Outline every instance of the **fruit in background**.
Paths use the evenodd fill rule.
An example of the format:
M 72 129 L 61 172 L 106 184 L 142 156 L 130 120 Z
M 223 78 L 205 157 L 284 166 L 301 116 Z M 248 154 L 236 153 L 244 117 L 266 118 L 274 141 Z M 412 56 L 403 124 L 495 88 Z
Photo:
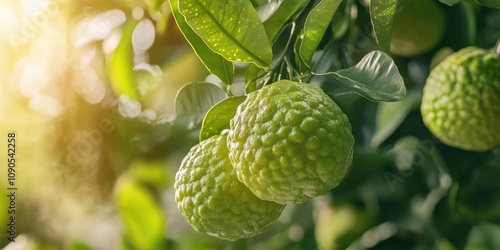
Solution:
M 446 24 L 446 16 L 444 12 L 440 7 L 438 1 L 434 0 L 400 0 L 394 19 L 392 28 L 391 45 L 391 52 L 397 55 L 408 57 L 416 56 L 426 52 L 434 48 L 440 41 L 444 33 Z
M 500 143 L 500 135 L 498 131 L 500 127 L 500 55 L 474 47 L 467 47 L 449 56 L 433 69 L 427 79 L 423 92 L 421 111 L 424 123 L 436 137 L 448 145 L 470 151 L 484 151 L 497 147 Z

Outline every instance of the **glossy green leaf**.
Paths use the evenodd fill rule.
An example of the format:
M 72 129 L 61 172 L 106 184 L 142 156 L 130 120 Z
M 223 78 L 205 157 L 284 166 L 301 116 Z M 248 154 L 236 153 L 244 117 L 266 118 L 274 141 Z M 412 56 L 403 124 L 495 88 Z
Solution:
M 299 39 L 301 40 L 299 50 L 299 54 L 304 63 L 309 67 L 311 62 L 315 51 L 317 47 L 321 41 L 325 32 L 329 26 L 332 19 L 340 4 L 343 0 L 322 0 L 310 11 L 305 22 L 302 36 Z
M 145 188 L 139 184 L 124 176 L 116 184 L 114 196 L 115 202 L 122 222 L 125 235 L 130 244 L 136 249 L 161 249 L 164 237 L 164 231 L 165 219 L 159 205 L 151 193 Z
M 221 55 L 229 61 L 246 62 L 253 63 L 262 68 L 268 68 L 272 62 L 272 51 L 270 42 L 265 32 L 264 27 L 256 11 L 248 0 L 179 0 L 179 11 L 185 18 L 186 23 L 191 27 L 212 50 Z
M 214 105 L 227 97 L 227 95 L 225 91 L 213 84 L 205 82 L 195 82 L 187 85 L 180 89 L 176 97 L 175 109 L 178 116 L 182 116 L 190 118 L 190 120 L 197 124 L 201 122 L 204 116 L 209 109 Z
M 246 92 L 247 94 L 257 90 L 257 82 L 260 70 L 261 69 L 252 64 L 247 68 L 247 71 L 245 76 L 246 86 Z
M 336 12 L 332 20 L 332 23 L 331 27 L 333 32 L 333 39 L 338 40 L 336 39 L 341 39 L 347 32 L 351 21 L 349 15 L 348 10 L 349 12 L 349 8 L 344 7 L 344 9 L 340 11 L 340 10 Z
M 267 3 L 269 1 L 267 0 L 250 0 L 250 1 L 254 7 L 258 7 Z M 275 1 L 277 0 L 273 0 L 271 1 Z
M 320 75 L 328 76 L 330 80 L 328 83 L 333 84 L 337 87 L 332 95 L 339 95 L 356 93 L 371 101 L 383 101 L 390 102 L 402 100 L 406 94 L 406 90 L 403 79 L 398 70 L 393 60 L 386 54 L 380 51 L 372 51 L 363 57 L 361 61 L 352 67 L 347 69 L 343 69 L 336 72 L 325 73 Z
M 305 72 L 309 71 L 309 67 L 305 62 L 300 55 L 300 50 L 302 40 L 298 38 L 297 38 L 294 44 L 293 50 L 295 55 L 299 55 L 295 57 L 296 68 L 301 72 Z
M 475 0 L 478 4 L 486 7 L 493 8 L 500 8 L 500 1 L 498 0 Z
M 410 92 L 403 101 L 397 103 L 393 102 L 383 102 L 379 104 L 377 111 L 375 125 L 376 125 L 374 134 L 371 140 L 372 147 L 377 147 L 393 133 L 405 119 L 415 105 L 417 105 L 421 98 L 421 95 L 414 92 Z
M 218 77 L 225 83 L 230 85 L 233 81 L 234 77 L 234 65 L 230 62 L 220 55 L 212 51 L 205 43 L 193 30 L 186 22 L 184 18 L 180 13 L 178 7 L 178 0 L 170 0 L 171 9 L 175 20 L 179 28 L 187 40 L 191 45 L 195 52 L 206 67 L 210 72 Z
M 284 1 L 279 0 L 277 1 L 268 1 L 268 2 L 264 4 L 259 6 L 255 6 L 255 9 L 261 21 L 264 22 L 268 19 L 275 13 L 282 3 Z
M 391 36 L 392 28 L 393 21 L 396 10 L 398 4 L 398 0 L 371 0 L 370 7 L 370 15 L 372 24 L 374 28 L 375 33 L 375 37 L 379 45 L 383 51 L 390 55 Z
M 132 41 L 132 36 L 135 28 L 139 21 L 132 19 L 126 23 L 123 29 L 121 40 L 111 56 L 111 59 L 108 65 L 108 70 L 112 89 L 117 96 L 124 94 L 134 99 L 138 99 L 137 81 L 133 70 L 134 66 L 134 55 Z
M 215 135 L 219 135 L 223 130 L 229 128 L 229 123 L 236 113 L 238 107 L 246 98 L 246 96 L 240 96 L 228 98 L 220 102 L 211 108 L 207 113 L 203 121 L 202 126 L 200 133 L 200 141 L 205 140 Z
M 459 9 L 461 17 L 459 17 L 461 22 L 460 25 L 461 25 L 460 29 L 463 35 L 465 36 L 464 39 L 467 44 L 468 45 L 472 45 L 476 43 L 478 30 L 476 14 L 473 4 L 467 2 L 463 2 L 460 6 L 461 8 Z M 455 39 L 460 35 L 456 34 Z
M 310 1 L 306 0 L 288 0 L 283 2 L 273 15 L 267 19 L 264 23 L 265 30 L 268 37 L 272 42 L 279 33 L 288 20 L 307 4 Z

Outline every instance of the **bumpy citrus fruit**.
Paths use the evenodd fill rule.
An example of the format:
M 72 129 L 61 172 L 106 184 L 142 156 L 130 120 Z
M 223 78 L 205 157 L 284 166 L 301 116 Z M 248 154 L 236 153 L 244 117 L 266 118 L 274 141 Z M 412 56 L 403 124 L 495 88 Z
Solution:
M 236 114 L 230 123 L 230 129 L 227 140 L 230 151 L 229 157 L 236 171 L 239 180 L 245 184 L 257 197 L 282 204 L 301 203 L 313 197 L 325 194 L 341 182 L 352 160 L 352 149 L 354 141 L 351 131 L 351 127 L 347 117 L 330 97 L 326 95 L 319 87 L 313 85 L 282 80 L 264 87 L 260 90 L 250 93 L 245 101 L 239 106 Z
M 444 33 L 446 22 L 446 17 L 444 12 L 439 6 L 437 0 L 400 0 L 398 8 L 393 20 L 391 43 L 391 50 L 394 54 L 409 57 L 418 55 L 428 51 L 435 47 L 440 41 Z
M 239 182 L 228 158 L 228 150 L 226 144 L 226 136 L 214 136 L 193 147 L 183 160 L 180 168 L 176 175 L 175 185 L 175 199 L 179 209 L 193 227 L 197 231 L 218 237 L 222 239 L 235 240 L 252 236 L 267 230 L 282 212 L 284 206 L 276 203 L 259 199 L 244 185 Z
M 448 145 L 472 151 L 484 151 L 500 145 L 500 55 L 473 47 L 467 47 L 449 56 L 431 71 L 424 88 L 421 110 L 424 123 L 436 137 Z

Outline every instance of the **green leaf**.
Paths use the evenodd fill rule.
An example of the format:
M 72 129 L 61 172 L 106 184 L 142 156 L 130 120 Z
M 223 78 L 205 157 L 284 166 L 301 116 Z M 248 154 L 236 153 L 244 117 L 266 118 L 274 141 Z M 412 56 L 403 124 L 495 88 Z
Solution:
M 498 0 L 475 0 L 478 4 L 486 7 L 493 8 L 500 8 L 500 1 Z
M 476 11 L 477 4 L 465 1 L 461 1 L 452 8 L 448 8 L 449 12 L 447 22 L 448 24 L 443 39 L 443 43 L 452 48 L 457 49 L 477 44 L 478 39 L 477 35 L 479 26 Z M 489 26 L 485 24 L 485 28 Z
M 262 68 L 269 68 L 273 58 L 271 46 L 270 42 L 265 32 L 264 27 L 251 3 L 247 0 L 179 0 L 179 11 L 185 18 L 186 22 L 201 38 L 212 50 L 221 55 L 229 61 L 246 62 L 253 63 Z
M 343 69 L 336 72 L 332 72 L 318 75 L 328 76 L 332 81 L 328 84 L 336 84 L 337 87 L 332 95 L 339 95 L 356 93 L 371 101 L 381 101 L 390 102 L 402 100 L 406 94 L 406 90 L 403 79 L 398 70 L 393 60 L 386 54 L 380 51 L 372 51 L 363 57 L 361 61 L 352 67 L 347 69 Z
M 229 85 L 232 84 L 234 77 L 234 65 L 230 62 L 220 55 L 212 51 L 205 43 L 193 30 L 186 22 L 184 18 L 180 13 L 178 7 L 178 0 L 170 0 L 171 9 L 175 20 L 179 28 L 198 56 L 205 66 L 210 72 L 218 77 L 225 83 Z
M 236 97 L 231 97 L 224 100 L 220 102 L 211 108 L 207 113 L 203 121 L 202 126 L 200 133 L 200 142 L 209 138 L 215 135 L 219 135 L 223 130 L 229 128 L 229 123 L 236 113 L 238 107 L 246 98 L 246 96 L 240 96 Z
M 288 0 L 283 2 L 275 13 L 264 22 L 265 31 L 269 39 L 272 41 L 274 40 L 288 20 L 298 11 L 304 7 L 309 1 L 307 0 Z
M 458 11 L 460 14 L 459 19 L 460 21 L 454 23 L 460 26 L 459 30 L 462 32 L 454 34 L 454 39 L 457 39 L 458 36 L 459 38 L 462 33 L 464 37 L 462 38 L 466 44 L 467 45 L 472 45 L 476 43 L 478 30 L 476 13 L 473 4 L 467 2 L 463 2 L 459 7 Z M 454 26 L 455 30 L 458 27 Z
M 266 3 L 262 5 L 256 6 L 254 6 L 257 13 L 261 21 L 264 22 L 271 16 L 273 15 L 280 6 L 282 3 L 282 1 L 281 0 L 277 1 L 276 0 L 274 1 L 269 1 Z
M 151 193 L 142 186 L 124 176 L 118 180 L 115 189 L 114 198 L 122 222 L 125 235 L 130 244 L 136 249 L 162 249 L 161 246 L 163 244 L 165 219 L 161 210 L 157 202 Z
M 204 116 L 209 109 L 214 105 L 220 101 L 228 97 L 226 93 L 220 88 L 213 84 L 205 82 L 198 82 L 189 84 L 180 89 L 176 97 L 175 109 L 178 116 L 184 116 L 190 118 L 190 120 L 197 124 L 201 122 Z
M 391 36 L 392 28 L 393 21 L 396 10 L 398 4 L 398 0 L 372 0 L 370 4 L 370 11 L 371 21 L 373 25 L 375 33 L 375 37 L 378 43 L 384 52 L 390 55 Z
M 376 148 L 394 132 L 404 120 L 410 112 L 415 105 L 421 100 L 421 96 L 415 92 L 410 92 L 402 102 L 394 103 L 396 102 L 383 102 L 379 104 L 377 111 L 375 125 L 376 125 L 374 134 L 371 140 L 371 145 Z
M 439 0 L 440 2 L 449 6 L 452 6 L 463 1 L 464 0 Z
M 334 16 L 332 20 L 332 24 L 331 26 L 333 33 L 333 39 L 338 40 L 336 39 L 341 39 L 347 32 L 351 21 L 349 12 L 345 9 L 350 10 L 350 8 L 343 7 L 345 8 L 341 11 L 337 11 Z
M 295 55 L 297 55 L 295 58 L 296 66 L 297 64 L 296 69 L 297 69 L 301 72 L 304 72 L 309 71 L 309 67 L 305 62 L 300 55 L 300 48 L 302 43 L 301 42 L 302 40 L 298 38 L 295 41 L 293 49 Z
M 257 81 L 259 76 L 260 68 L 254 65 L 249 65 L 247 69 L 246 76 L 245 74 L 246 89 L 245 89 L 247 94 L 257 90 Z
M 136 19 L 132 19 L 125 24 L 120 42 L 114 51 L 108 65 L 108 72 L 110 79 L 112 89 L 117 96 L 124 94 L 133 99 L 138 99 L 137 81 L 133 70 L 134 66 L 134 57 L 132 41 L 132 36 L 135 28 L 138 23 Z
M 309 67 L 312 60 L 313 55 L 317 47 L 321 41 L 325 32 L 329 26 L 332 19 L 340 4 L 343 0 L 322 0 L 311 10 L 307 17 L 305 22 L 302 36 L 298 38 L 301 39 L 299 50 L 299 54 L 304 63 Z

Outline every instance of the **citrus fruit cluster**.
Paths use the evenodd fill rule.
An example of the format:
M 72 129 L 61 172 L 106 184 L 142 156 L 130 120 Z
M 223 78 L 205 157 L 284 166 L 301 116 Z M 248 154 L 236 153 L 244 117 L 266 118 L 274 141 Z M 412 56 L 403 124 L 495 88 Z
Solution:
M 183 160 L 182 165 L 176 176 L 175 188 L 176 192 L 176 201 L 180 210 L 189 222 L 197 231 L 229 240 L 236 240 L 240 238 L 252 236 L 269 228 L 281 213 L 284 207 L 276 203 L 262 200 L 253 195 L 250 190 L 237 179 L 235 171 L 229 161 L 226 143 L 226 136 L 214 136 L 193 147 Z
M 423 120 L 425 124 L 435 136 L 448 145 L 471 151 L 483 151 L 491 149 L 500 145 L 500 55 L 475 47 L 467 47 L 449 56 L 431 71 L 424 88 L 421 109 Z
M 229 131 L 202 141 L 191 149 L 182 162 L 175 181 L 175 198 L 179 209 L 197 231 L 230 240 L 249 237 L 265 231 L 280 215 L 286 204 L 302 203 L 311 198 L 325 194 L 341 182 L 352 160 L 354 139 L 351 132 L 351 127 L 347 117 L 332 99 L 325 94 L 319 87 L 303 83 L 281 80 L 249 94 L 246 99 L 238 108 L 236 114 L 230 121 Z
M 280 81 L 257 92 L 250 94 L 245 102 L 240 105 L 235 116 L 231 121 L 228 137 L 229 158 L 235 169 L 239 180 L 249 187 L 256 196 L 262 199 L 282 204 L 297 203 L 302 203 L 308 199 L 326 193 L 341 182 L 352 160 L 352 147 L 354 140 L 347 117 L 330 97 L 325 94 L 320 88 L 312 85 L 287 81 Z

